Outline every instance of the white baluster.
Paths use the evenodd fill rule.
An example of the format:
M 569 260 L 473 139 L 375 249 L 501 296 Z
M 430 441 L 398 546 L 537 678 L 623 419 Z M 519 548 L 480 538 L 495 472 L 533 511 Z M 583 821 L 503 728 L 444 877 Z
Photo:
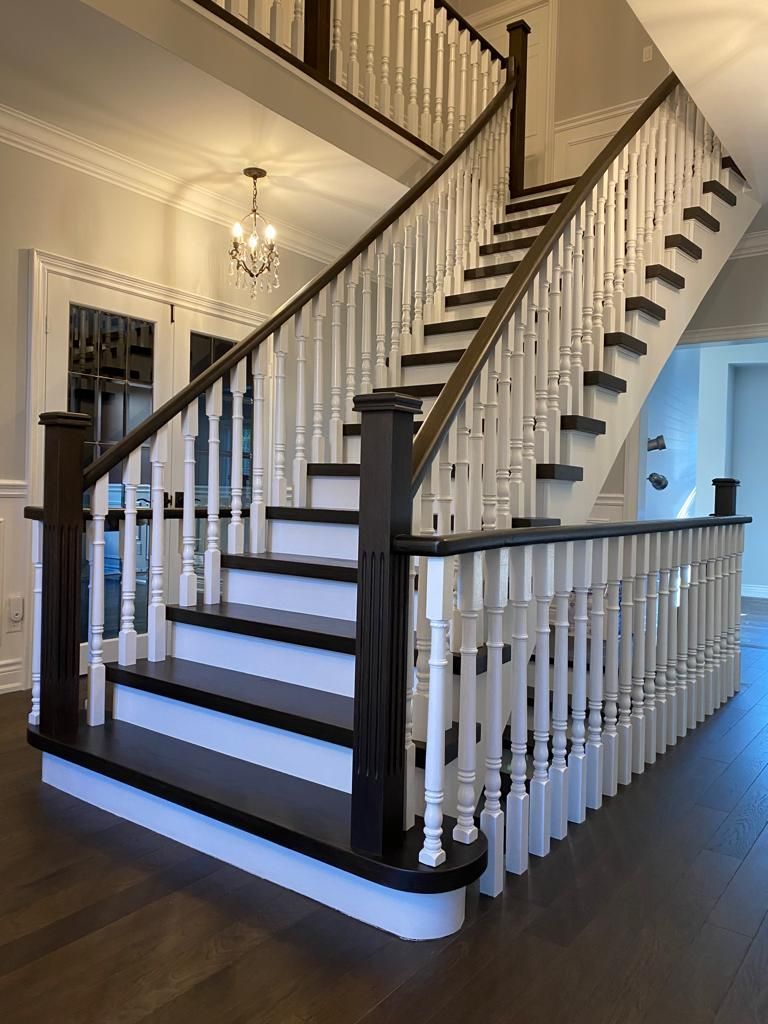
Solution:
M 605 665 L 604 651 L 605 625 L 605 592 L 608 570 L 608 540 L 596 538 L 592 543 L 589 678 L 588 703 L 589 707 L 588 734 L 586 749 L 586 806 L 591 809 L 599 809 L 602 805 L 604 769 L 604 750 L 602 730 L 602 710 L 604 686 L 603 674 Z
M 293 13 L 291 24 L 291 52 L 300 59 L 303 58 L 304 46 L 304 4 L 303 0 L 294 0 Z
M 626 147 L 618 159 L 618 171 L 616 193 L 616 207 L 614 243 L 615 247 L 614 263 L 613 294 L 613 304 L 615 329 L 619 331 L 625 330 L 625 271 L 626 231 L 627 171 L 628 153 Z
M 656 762 L 658 718 L 656 700 L 656 655 L 658 640 L 658 582 L 660 566 L 660 549 L 661 535 L 657 533 L 648 535 L 649 551 L 648 565 L 647 600 L 646 607 L 644 708 L 645 728 L 645 763 L 651 764 Z
M 232 452 L 230 488 L 231 494 L 231 517 L 228 527 L 228 535 L 227 549 L 229 554 L 241 554 L 244 550 L 244 526 L 242 518 L 243 490 L 243 439 L 244 435 L 243 398 L 247 384 L 247 356 L 232 370 L 230 378 L 230 388 L 232 395 Z M 297 445 L 299 441 L 299 427 L 297 418 Z M 301 367 L 299 373 L 304 374 Z
M 89 640 L 87 690 L 87 722 L 89 726 L 103 726 L 105 719 L 105 672 L 103 643 L 105 608 L 105 521 L 108 510 L 108 476 L 104 476 L 93 487 L 91 497 L 91 580 L 89 610 Z
M 603 264 L 603 298 L 602 302 L 604 333 L 610 333 L 622 327 L 617 323 L 614 301 L 615 263 L 616 241 L 615 237 L 617 196 L 617 188 L 619 173 L 619 162 L 617 158 L 613 163 L 608 173 L 605 213 L 605 237 L 604 241 L 605 253 Z
M 470 431 L 468 417 L 467 403 L 465 400 L 461 406 L 457 415 L 456 426 L 455 500 L 455 532 L 467 532 L 470 527 L 469 484 L 470 464 L 469 448 L 470 444 Z
M 468 113 L 467 127 L 476 120 L 479 113 L 479 104 L 480 100 L 479 89 L 480 63 L 480 45 L 479 40 L 475 39 L 470 42 L 469 47 L 469 90 Z
M 503 717 L 503 618 L 506 606 L 509 584 L 509 549 L 486 551 L 485 562 L 486 574 L 485 609 L 488 661 L 486 681 L 486 703 L 483 733 L 485 740 L 485 803 L 480 818 L 480 826 L 488 842 L 488 865 L 480 880 L 480 891 L 486 895 L 497 896 L 504 888 L 504 815 L 501 806 L 501 780 Z
M 141 474 L 141 449 L 136 449 L 125 461 L 123 473 L 124 500 L 125 516 L 122 531 L 121 621 L 118 639 L 118 664 L 127 666 L 135 665 L 137 656 L 137 632 L 135 626 L 136 574 L 137 546 L 137 513 L 136 496 Z
M 365 253 L 363 257 L 361 280 L 361 310 L 362 322 L 360 368 L 360 391 L 363 395 L 372 391 L 373 371 L 373 335 L 372 282 L 375 259 L 374 249 L 372 245 Z
M 619 763 L 619 740 L 617 726 L 620 648 L 619 635 L 620 591 L 623 566 L 625 539 L 620 537 L 608 539 L 606 606 L 606 631 L 604 693 L 603 768 L 603 796 L 615 796 L 617 792 Z
M 32 726 L 39 726 L 40 716 L 42 629 L 42 587 L 43 565 L 43 523 L 36 519 L 32 524 L 33 599 L 32 618 L 31 670 L 31 707 L 28 717 L 28 723 Z
M 435 322 L 435 305 L 437 250 L 438 239 L 437 239 L 439 215 L 439 194 L 433 193 L 428 205 L 425 269 L 425 289 L 422 320 L 422 340 L 423 338 L 423 324 Z
M 706 592 L 705 647 L 705 658 L 706 702 L 705 711 L 708 716 L 712 714 L 715 708 L 714 693 L 715 682 L 714 663 L 714 540 L 713 530 L 706 530 L 703 537 L 703 543 L 706 554 Z
M 316 462 L 327 462 L 326 440 L 324 435 L 325 399 L 324 356 L 325 340 L 325 321 L 327 314 L 327 294 L 324 290 L 312 300 L 312 330 L 314 374 L 313 383 L 313 417 L 311 451 L 311 461 Z
M 459 726 L 457 823 L 452 833 L 455 841 L 467 844 L 473 843 L 479 835 L 474 822 L 474 812 L 477 800 L 476 787 L 477 657 L 477 634 L 479 613 L 482 607 L 483 574 L 482 554 L 478 552 L 459 556 L 457 604 L 461 619 Z
M 596 190 L 593 190 L 592 196 L 587 200 L 585 207 L 583 291 L 582 352 L 582 360 L 585 371 L 595 370 L 594 346 L 593 341 L 593 321 L 595 294 L 595 228 Z
M 373 382 L 375 388 L 384 388 L 387 384 L 386 346 L 387 341 L 387 263 L 386 240 L 383 235 L 377 242 L 376 261 L 376 341 L 374 375 Z
M 420 212 L 416 216 L 416 224 L 414 258 L 414 279 L 412 333 L 411 351 L 415 353 L 423 351 L 424 345 L 424 307 L 426 287 L 425 275 L 426 269 L 427 220 L 424 214 Z
M 511 786 L 506 803 L 506 870 L 520 875 L 528 869 L 529 847 L 529 798 L 526 787 L 526 758 L 528 743 L 528 687 L 527 670 L 529 657 L 528 646 L 528 612 L 532 596 L 532 549 L 528 547 L 515 547 L 510 550 L 510 599 L 512 606 L 511 663 L 512 683 L 510 730 L 511 764 Z
M 654 241 L 650 262 L 662 262 L 665 254 L 666 221 L 665 217 L 666 209 L 665 205 L 666 191 L 667 159 L 667 147 L 669 132 L 668 124 L 670 117 L 669 99 L 660 106 L 656 150 L 655 175 L 653 179 L 654 213 Z
M 687 670 L 688 656 L 689 612 L 689 602 L 691 571 L 692 545 L 689 531 L 682 531 L 679 536 L 680 552 L 680 594 L 678 614 L 678 640 L 676 680 L 677 700 L 677 724 L 678 736 L 682 738 L 686 735 L 690 710 L 689 705 L 692 695 L 695 700 L 695 687 L 690 687 Z
M 587 797 L 586 730 L 585 726 L 587 701 L 587 659 L 588 597 L 593 566 L 592 541 L 586 541 L 573 544 L 574 635 L 573 660 L 572 725 L 571 730 L 572 747 L 568 757 L 568 820 L 577 823 L 586 820 Z
M 456 104 L 457 82 L 458 78 L 457 69 L 459 37 L 458 24 L 454 18 L 448 22 L 447 33 L 447 90 L 446 113 L 445 150 L 450 149 L 456 139 Z
M 413 224 L 408 224 L 405 228 L 405 235 L 403 267 L 402 310 L 399 352 L 403 355 L 411 354 L 413 349 L 412 342 L 413 293 L 414 288 L 415 256 L 416 249 L 415 228 Z
M 284 506 L 287 502 L 286 438 L 287 430 L 286 369 L 287 356 L 284 327 L 278 327 L 273 336 L 274 382 L 274 402 L 272 432 L 273 465 L 271 499 L 273 505 Z
M 649 538 L 647 534 L 640 534 L 635 539 L 635 571 L 632 592 L 632 653 L 631 686 L 631 771 L 636 774 L 643 774 L 645 766 L 645 711 L 644 707 L 645 687 L 645 669 L 647 582 L 649 562 Z
M 432 75 L 433 71 L 432 58 L 433 34 L 436 14 L 434 0 L 423 0 L 422 9 L 422 18 L 424 34 L 422 67 L 423 71 L 421 121 L 419 134 L 421 139 L 428 144 L 432 144 L 433 130 L 432 95 Z
M 677 726 L 678 714 L 677 685 L 678 616 L 677 612 L 679 601 L 680 577 L 679 563 L 680 535 L 678 531 L 672 534 L 672 549 L 668 624 L 667 657 L 667 746 L 674 746 L 677 742 Z
M 549 773 L 551 796 L 551 834 L 553 838 L 564 839 L 567 834 L 568 810 L 568 770 L 566 756 L 566 737 L 568 721 L 568 673 L 569 620 L 568 615 L 570 594 L 573 587 L 573 543 L 555 545 L 555 582 L 554 627 L 555 636 L 554 671 L 552 702 L 552 760 Z
M 529 852 L 537 856 L 546 856 L 550 851 L 551 793 L 549 774 L 549 759 L 550 691 L 549 687 L 550 607 L 554 591 L 554 549 L 552 545 L 537 545 L 533 552 L 533 580 L 536 603 L 536 644 L 534 708 L 534 748 L 533 752 L 534 772 L 529 784 L 530 806 L 529 839 Z
M 447 14 L 444 8 L 436 10 L 435 20 L 436 57 L 435 62 L 435 88 L 434 117 L 432 129 L 432 144 L 436 149 L 441 150 L 444 144 L 444 105 L 446 44 L 447 24 Z
M 165 467 L 168 460 L 168 427 L 163 427 L 158 431 L 153 439 L 150 450 L 151 478 L 151 509 L 152 513 L 150 555 L 150 578 L 148 616 L 148 650 L 147 657 L 150 662 L 163 661 L 166 656 L 165 558 L 164 552 L 165 528 L 165 496 L 164 481 Z
M 470 530 L 475 531 L 482 529 L 483 499 L 483 482 L 482 475 L 484 444 L 484 435 L 483 431 L 484 419 L 483 395 L 487 393 L 487 367 L 475 379 L 472 391 L 472 423 L 469 444 L 470 457 L 469 486 Z
M 375 63 L 376 41 L 376 18 L 377 4 L 376 0 L 369 0 L 368 5 L 367 41 L 366 46 L 365 71 L 365 81 L 364 92 L 365 100 L 369 107 L 376 110 L 376 68 Z
M 655 690 L 656 716 L 656 753 L 661 754 L 666 753 L 667 743 L 668 717 L 667 667 L 670 607 L 670 581 L 673 547 L 673 535 L 667 531 L 660 535 L 660 565 L 658 599 L 658 618 Z
M 445 287 L 447 252 L 448 210 L 448 195 L 445 182 L 442 182 L 437 204 L 437 214 L 434 295 L 431 309 L 433 322 L 443 321 L 445 314 Z
M 679 232 L 681 227 L 675 215 L 675 182 L 676 160 L 677 126 L 677 102 L 675 94 L 669 98 L 669 114 L 667 122 L 667 137 L 665 167 L 664 234 L 671 234 Z
M 457 164 L 448 173 L 446 224 L 446 269 L 444 281 L 444 291 L 451 295 L 456 289 L 456 209 L 458 182 Z M 463 279 L 458 286 L 462 292 L 464 288 Z
M 394 120 L 401 126 L 405 124 L 405 95 L 404 91 L 405 69 L 405 43 L 406 21 L 406 0 L 398 0 L 397 7 L 396 38 L 394 79 Z
M 304 507 L 308 501 L 306 434 L 307 410 L 307 319 L 309 312 L 309 305 L 304 305 L 294 318 L 296 351 L 296 427 L 294 457 L 292 467 L 293 500 L 294 507 Z M 233 429 L 233 444 L 235 443 Z M 234 549 L 230 546 L 230 553 Z
M 716 537 L 715 554 L 715 627 L 714 648 L 716 684 L 716 706 L 720 706 L 728 699 L 727 684 L 724 659 L 724 587 L 725 583 L 724 566 L 724 527 L 715 527 L 714 532 Z
M 550 282 L 549 297 L 548 330 L 547 406 L 548 436 L 548 454 L 545 460 L 554 463 L 560 463 L 560 351 L 562 287 L 563 239 L 562 236 L 556 245 L 553 253 L 548 262 L 548 274 Z
M 563 245 L 562 283 L 561 303 L 562 317 L 559 334 L 559 412 L 566 415 L 571 413 L 573 388 L 572 381 L 572 355 L 571 348 L 573 341 L 572 331 L 573 327 L 573 266 L 576 223 L 572 221 L 566 228 L 562 241 Z
M 342 336 L 343 286 L 343 274 L 339 274 L 332 283 L 331 344 L 331 393 L 329 435 L 329 442 L 331 463 L 343 462 L 342 378 Z
M 182 413 L 182 431 L 184 454 L 182 527 L 182 569 L 179 582 L 179 604 L 183 607 L 195 606 L 197 600 L 198 581 L 195 569 L 196 527 L 195 507 L 196 503 L 195 470 L 195 442 L 198 432 L 198 402 L 196 398 Z
M 624 538 L 621 592 L 621 633 L 618 712 L 619 718 L 617 727 L 619 747 L 618 764 L 618 782 L 623 785 L 631 784 L 632 766 L 632 679 L 633 657 L 634 603 L 637 539 L 634 535 Z
M 420 48 L 420 38 L 419 25 L 421 13 L 421 0 L 409 0 L 410 6 L 410 30 L 409 45 L 410 59 L 408 85 L 407 125 L 409 131 L 414 135 L 418 135 L 419 129 L 419 104 L 418 100 Z
M 549 342 L 549 289 L 547 276 L 552 271 L 549 258 L 546 271 L 539 271 L 536 277 L 538 288 L 537 319 L 536 370 L 535 392 L 536 398 L 535 450 L 537 463 L 551 462 L 550 451 L 548 406 Z
M 512 351 L 514 344 L 515 321 L 513 316 L 503 330 L 497 349 L 497 358 L 500 371 L 498 378 L 498 437 L 496 457 L 496 527 L 500 529 L 509 529 L 511 525 L 510 504 L 510 412 Z
M 267 5 L 266 0 L 248 0 L 248 13 L 247 18 L 249 25 L 265 36 L 269 36 L 269 22 Z
M 537 293 L 537 281 L 533 282 L 521 310 L 525 310 L 524 347 L 523 454 L 524 507 L 523 516 L 532 517 L 536 515 L 536 442 L 535 438 L 536 408 L 537 328 L 535 297 Z
M 282 33 L 282 0 L 272 0 L 272 5 L 270 11 L 270 21 L 269 36 L 275 42 L 282 44 L 283 40 L 281 39 Z
M 469 59 L 470 39 L 468 31 L 462 30 L 459 32 L 458 47 L 459 69 L 458 80 L 458 105 L 456 115 L 456 138 L 460 138 L 464 133 L 467 127 L 468 104 L 469 68 Z
M 395 387 L 400 384 L 401 362 L 400 340 L 402 327 L 402 305 L 404 245 L 402 237 L 396 235 L 392 243 L 393 259 L 390 342 L 389 359 L 389 385 Z
M 425 784 L 424 845 L 419 854 L 419 862 L 434 868 L 445 862 L 445 853 L 441 843 L 444 793 L 444 751 L 445 711 L 449 678 L 448 645 L 448 630 L 451 611 L 453 574 L 448 560 L 428 558 L 427 563 L 427 582 L 426 614 L 429 620 L 431 636 L 429 667 L 429 693 L 425 766 Z
M 499 374 L 497 361 L 498 346 L 487 362 L 483 372 L 484 386 L 484 429 L 482 465 L 482 529 L 493 529 L 497 528 L 497 494 L 496 490 L 497 474 L 498 420 L 498 394 Z
M 693 205 L 693 194 L 692 190 L 695 137 L 695 125 L 696 109 L 689 95 L 685 94 L 684 99 L 684 133 L 685 143 L 683 169 L 683 202 L 684 208 Z
M 219 459 L 220 445 L 219 429 L 222 412 L 222 383 L 220 379 L 210 387 L 206 394 L 206 413 L 209 421 L 207 511 L 207 523 L 206 546 L 204 557 L 204 604 L 219 604 L 221 591 L 220 584 L 220 522 L 219 518 L 220 500 L 220 463 Z
M 251 365 L 253 380 L 252 499 L 250 509 L 250 552 L 259 553 L 266 551 L 266 534 L 267 476 L 266 461 L 267 439 L 266 378 L 267 342 L 263 342 L 251 357 Z
M 360 93 L 360 67 L 358 54 L 359 42 L 359 0 L 348 0 L 350 21 L 347 71 L 347 89 L 353 96 L 358 97 Z
M 573 269 L 571 285 L 571 380 L 569 413 L 581 416 L 583 408 L 584 357 L 583 346 L 584 308 L 584 241 L 586 208 L 583 204 L 574 222 L 575 230 L 575 242 L 573 250 Z
M 735 644 L 736 653 L 735 678 L 734 686 L 735 692 L 739 692 L 741 688 L 741 609 L 743 566 L 744 538 L 744 525 L 737 525 L 736 530 L 735 553 L 735 570 L 736 578 L 734 587 L 735 591 L 734 604 Z
M 594 286 L 592 308 L 592 362 L 591 369 L 600 371 L 603 367 L 603 340 L 605 329 L 603 308 L 606 256 L 606 203 L 609 186 L 609 177 L 605 174 L 597 190 L 597 200 L 595 220 L 594 255 Z
M 330 65 L 330 79 L 338 85 L 342 85 L 343 71 L 342 30 L 343 6 L 343 0 L 332 0 L 331 30 Z
M 346 279 L 346 349 L 345 372 L 345 392 L 343 417 L 346 422 L 352 422 L 357 418 L 354 409 L 354 398 L 357 391 L 357 360 L 358 338 L 357 309 L 357 292 L 360 275 L 360 260 L 356 259 L 347 272 Z
M 525 320 L 527 313 L 527 294 L 522 299 L 517 311 L 513 315 L 511 334 L 513 342 L 510 371 L 511 392 L 509 402 L 509 451 L 510 471 L 509 494 L 510 520 L 522 517 L 524 508 L 524 460 L 523 455 L 524 443 L 523 439 L 525 356 L 524 352 Z

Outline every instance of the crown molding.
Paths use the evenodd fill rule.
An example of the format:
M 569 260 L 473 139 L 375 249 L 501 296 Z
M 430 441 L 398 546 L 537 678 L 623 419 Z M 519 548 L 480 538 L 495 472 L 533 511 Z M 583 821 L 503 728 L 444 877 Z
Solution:
M 713 328 L 693 329 L 686 330 L 678 342 L 679 345 L 727 342 L 743 342 L 768 339 L 768 323 L 728 325 Z
M 768 255 L 768 230 L 747 233 L 739 243 L 729 259 L 734 260 Z
M 0 142 L 102 181 L 227 228 L 242 216 L 242 204 L 236 204 L 201 186 L 191 185 L 179 178 L 11 107 L 0 103 Z M 280 219 L 281 248 L 327 264 L 343 253 L 342 247 Z

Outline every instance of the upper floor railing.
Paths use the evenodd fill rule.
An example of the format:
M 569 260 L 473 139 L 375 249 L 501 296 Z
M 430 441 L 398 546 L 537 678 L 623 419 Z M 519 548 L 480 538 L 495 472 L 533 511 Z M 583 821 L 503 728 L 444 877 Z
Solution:
M 444 0 L 194 0 L 200 6 L 243 31 L 255 41 L 278 52 L 295 65 L 436 157 L 447 151 L 477 117 L 504 78 L 508 61 L 461 15 Z

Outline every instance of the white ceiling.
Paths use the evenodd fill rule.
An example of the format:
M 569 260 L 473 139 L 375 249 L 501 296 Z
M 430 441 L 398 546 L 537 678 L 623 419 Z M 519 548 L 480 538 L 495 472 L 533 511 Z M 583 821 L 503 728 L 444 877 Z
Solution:
M 0 103 L 165 174 L 174 188 L 214 211 L 220 203 L 222 220 L 246 211 L 250 201 L 249 185 L 241 175 L 242 167 L 255 163 L 269 169 L 269 178 L 263 189 L 264 208 L 283 234 L 284 244 L 309 252 L 341 252 L 402 194 L 404 186 L 390 177 L 77 0 L 0 0 Z
M 768 0 L 629 0 L 630 5 L 672 68 L 686 87 L 763 202 L 768 202 Z

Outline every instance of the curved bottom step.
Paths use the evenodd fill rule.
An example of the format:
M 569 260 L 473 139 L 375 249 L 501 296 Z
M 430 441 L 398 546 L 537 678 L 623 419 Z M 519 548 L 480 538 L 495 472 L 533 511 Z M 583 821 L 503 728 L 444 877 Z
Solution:
M 348 845 L 350 796 L 119 722 L 108 722 L 104 727 L 81 728 L 76 738 L 54 741 L 30 727 L 28 741 L 43 752 L 43 781 L 64 792 L 256 875 L 303 894 L 355 918 L 404 938 L 419 940 L 441 937 L 459 930 L 464 919 L 465 887 L 481 875 L 487 863 L 487 847 L 483 835 L 471 847 L 452 843 L 453 820 L 445 818 L 443 841 L 448 860 L 435 870 L 417 863 L 423 835 L 419 826 L 404 834 L 402 844 L 379 858 L 355 851 Z

